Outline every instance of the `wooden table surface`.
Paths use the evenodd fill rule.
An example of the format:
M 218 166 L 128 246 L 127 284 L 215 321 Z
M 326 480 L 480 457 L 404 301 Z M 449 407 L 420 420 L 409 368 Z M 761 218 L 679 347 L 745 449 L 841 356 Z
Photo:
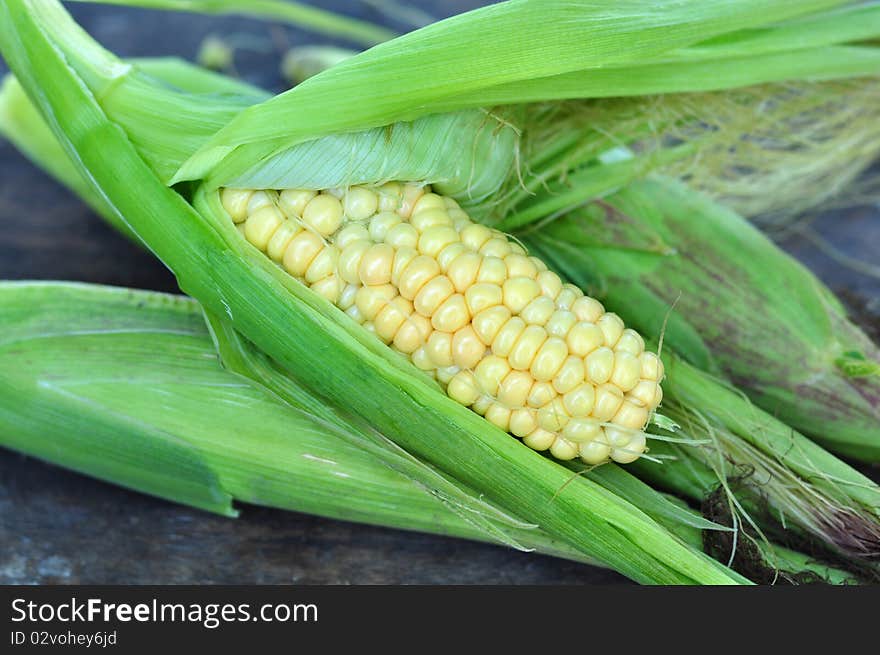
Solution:
M 239 520 L 222 518 L 114 487 L 0 448 L 0 584 L 54 583 L 175 584 L 227 583 L 398 584 L 539 584 L 626 583 L 622 577 L 609 571 L 489 545 L 328 520 L 300 514 L 245 506 Z M 0 143 L 0 279 L 49 279 L 74 280 L 176 292 L 175 279 L 161 264 L 105 226 L 86 206 L 26 161 L 6 141 Z M 125 56 L 174 54 L 193 59 L 204 36 L 217 33 L 243 46 L 236 56 L 236 69 L 246 80 L 278 91 L 277 64 L 287 45 L 314 42 L 316 38 L 295 30 L 237 18 L 214 18 L 115 8 L 71 5 L 72 12 L 91 33 L 114 51 Z M 880 211 L 865 207 L 821 216 L 812 227 L 847 255 L 876 263 L 880 252 Z M 800 237 L 782 244 L 838 291 L 856 295 L 870 311 L 880 314 L 880 280 L 853 273 Z M 462 11 L 476 2 L 425 1 L 418 3 L 437 16 Z M 362 17 L 383 20 L 358 4 Z M 352 3 L 329 2 L 321 6 L 351 8 Z

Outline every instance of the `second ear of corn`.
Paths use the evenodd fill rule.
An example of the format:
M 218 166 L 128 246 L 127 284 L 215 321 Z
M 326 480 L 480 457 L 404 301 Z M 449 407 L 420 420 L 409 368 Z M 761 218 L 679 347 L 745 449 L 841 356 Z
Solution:
M 654 353 L 646 352 L 642 337 L 578 288 L 565 283 L 540 260 L 500 232 L 473 222 L 455 201 L 421 185 L 390 183 L 380 186 L 321 190 L 286 189 L 280 190 L 221 189 L 222 205 L 246 240 L 294 276 L 436 379 L 452 399 L 474 410 L 499 428 L 523 439 L 527 446 L 565 460 L 580 457 L 586 464 L 631 463 L 646 450 L 645 427 L 661 399 L 662 363 Z

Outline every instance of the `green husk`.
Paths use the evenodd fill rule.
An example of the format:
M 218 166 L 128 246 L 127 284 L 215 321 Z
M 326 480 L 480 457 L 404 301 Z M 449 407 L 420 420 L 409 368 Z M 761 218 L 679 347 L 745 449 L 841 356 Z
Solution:
M 520 235 L 529 244 L 576 283 L 602 299 L 629 324 L 645 334 L 663 334 L 664 344 L 696 366 L 725 378 L 748 393 L 756 405 L 839 453 L 868 461 L 880 461 L 880 376 L 860 374 L 880 365 L 880 350 L 850 321 L 841 305 L 813 274 L 773 244 L 744 218 L 674 181 L 660 178 L 634 183 L 619 192 Z M 850 360 L 856 364 L 851 372 L 846 367 Z
M 236 516 L 235 502 L 253 503 L 336 518 L 494 542 L 584 561 L 584 557 L 535 527 L 483 501 L 471 490 L 460 488 L 385 440 L 373 439 L 298 387 L 307 408 L 280 403 L 274 396 L 221 366 L 198 304 L 184 297 L 90 285 L 51 283 L 0 283 L 3 335 L 0 345 L 0 444 L 123 486 L 228 516 Z M 654 492 L 656 505 L 687 519 L 687 515 Z
M 664 465 L 657 467 L 646 463 L 633 467 L 637 474 L 662 488 L 669 488 L 669 482 L 660 481 L 678 476 L 667 458 L 671 456 L 707 467 L 711 485 L 707 488 L 705 476 L 699 489 L 691 489 L 687 496 L 698 501 L 719 487 L 740 515 L 741 524 L 778 537 L 794 532 L 813 544 L 861 567 L 874 560 L 880 552 L 880 488 L 868 478 L 777 419 L 755 407 L 738 391 L 674 357 L 667 357 L 667 378 L 664 384 L 668 392 L 663 408 L 664 416 L 679 427 L 672 433 L 657 430 L 661 437 L 653 444 L 652 453 L 663 458 Z M 674 441 L 662 442 L 664 434 L 675 436 Z
M 283 366 L 295 381 L 320 392 L 322 401 L 349 408 L 408 451 L 504 507 L 512 507 L 527 520 L 541 525 L 548 533 L 638 581 L 660 583 L 732 583 L 739 579 L 680 541 L 635 506 L 585 478 L 572 479 L 564 468 L 538 455 L 452 401 L 396 355 L 349 322 L 334 308 L 242 246 L 237 234 L 210 214 L 199 214 L 176 192 L 163 186 L 118 125 L 109 120 L 88 85 L 61 56 L 57 39 L 66 32 L 67 18 L 52 4 L 12 0 L 1 7 L 0 42 L 5 58 L 56 133 L 115 210 L 176 274 L 182 288 L 201 302 L 208 312 L 221 317 Z M 217 199 L 203 193 L 202 202 L 210 204 Z
M 229 516 L 238 515 L 237 503 L 257 504 L 340 519 L 484 541 L 588 563 L 592 561 L 522 519 L 488 503 L 475 492 L 446 479 L 428 465 L 407 455 L 392 443 L 318 402 L 308 390 L 276 377 L 298 398 L 295 404 L 280 403 L 275 394 L 220 364 L 213 339 L 225 337 L 207 331 L 199 305 L 184 297 L 92 285 L 52 282 L 1 282 L 0 287 L 0 363 L 0 444 L 126 487 Z M 637 500 L 645 511 L 698 549 L 702 531 L 722 529 L 646 486 L 613 464 L 587 474 Z M 807 572 L 835 585 L 849 580 L 846 573 L 814 562 L 799 553 L 773 546 L 766 561 L 778 565 L 780 580 L 797 582 Z M 264 355 L 231 333 L 239 352 L 226 358 L 243 366 L 274 367 Z

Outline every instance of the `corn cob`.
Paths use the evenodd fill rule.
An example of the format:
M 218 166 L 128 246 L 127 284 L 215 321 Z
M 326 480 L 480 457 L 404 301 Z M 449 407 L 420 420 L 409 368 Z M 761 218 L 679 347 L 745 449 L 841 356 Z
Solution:
M 455 200 L 432 192 L 428 186 L 390 183 L 380 186 L 316 191 L 299 189 L 272 191 L 225 188 L 220 192 L 223 206 L 246 240 L 286 270 L 435 378 L 452 398 L 539 451 L 548 450 L 556 459 L 569 460 L 577 457 L 594 466 L 610 460 L 631 463 L 647 449 L 644 428 L 661 399 L 662 364 L 656 354 L 644 350 L 644 340 L 598 302 L 558 276 L 506 235 L 471 221 Z

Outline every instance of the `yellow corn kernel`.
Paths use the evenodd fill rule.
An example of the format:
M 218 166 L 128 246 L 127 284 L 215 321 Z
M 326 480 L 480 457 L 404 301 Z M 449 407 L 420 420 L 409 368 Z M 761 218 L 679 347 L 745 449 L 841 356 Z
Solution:
M 413 205 L 412 216 L 415 217 L 427 211 L 438 209 L 446 210 L 447 206 L 443 197 L 437 194 L 430 192 L 426 192 L 421 195 Z
M 369 222 L 367 229 L 368 229 L 369 238 L 374 242 L 380 242 L 387 241 L 387 234 L 393 228 L 402 225 L 406 225 L 415 232 L 411 225 L 403 223 L 401 218 L 396 212 L 383 212 L 372 217 Z
M 440 268 L 436 260 L 423 255 L 419 255 L 413 259 L 401 274 L 398 286 L 400 290 L 400 294 L 406 298 L 412 300 L 425 284 L 440 274 Z
M 401 277 L 407 266 L 419 255 L 418 251 L 411 247 L 405 246 L 396 249 L 392 268 L 391 281 L 396 287 L 400 288 Z
M 425 193 L 425 188 L 419 185 L 407 184 L 402 189 L 400 202 L 397 210 L 403 218 L 409 218 L 412 214 L 415 205 Z
M 472 315 L 475 315 L 486 309 L 496 306 L 501 305 L 503 300 L 503 295 L 501 287 L 492 284 L 482 283 L 471 285 L 465 292 L 465 297 L 468 308 Z
M 457 373 L 449 382 L 447 389 L 447 394 L 454 400 L 465 406 L 471 406 L 480 396 L 477 383 L 472 372 L 463 370 Z
M 511 319 L 511 311 L 501 304 L 484 310 L 474 315 L 472 322 L 474 328 L 481 340 L 485 343 L 494 345 L 494 341 L 500 330 Z
M 545 329 L 539 326 L 530 325 L 525 328 L 510 351 L 508 356 L 508 360 L 513 368 L 519 370 L 529 370 L 539 350 L 548 337 Z
M 579 321 L 570 328 L 566 336 L 567 344 L 572 354 L 579 357 L 586 357 L 592 353 L 598 348 L 604 344 L 604 336 L 600 328 L 592 323 Z M 575 314 L 570 314 L 577 320 Z
M 434 316 L 442 304 L 454 294 L 455 290 L 449 278 L 443 275 L 438 275 L 422 287 L 413 300 L 416 311 L 425 316 L 430 317 Z
M 610 348 L 614 348 L 618 341 L 622 335 L 625 328 L 622 320 L 615 314 L 609 312 L 600 317 L 596 323 L 602 331 L 605 338 L 605 345 Z
M 433 226 L 423 231 L 420 237 L 418 245 L 418 250 L 423 254 L 437 259 L 440 252 L 446 247 L 459 241 L 459 235 L 453 227 L 449 226 Z
M 249 215 L 245 223 L 245 236 L 248 241 L 260 250 L 265 252 L 269 241 L 276 231 L 284 222 L 284 218 L 281 212 L 275 207 L 271 205 L 267 205 Z
M 527 304 L 519 314 L 521 318 L 530 324 L 534 325 L 545 326 L 555 311 L 555 305 L 553 301 L 550 297 L 544 295 L 540 295 Z
M 656 407 L 660 402 L 661 387 L 655 381 L 642 379 L 637 385 L 626 394 L 627 398 L 633 401 L 637 401 L 647 407 Z
M 311 284 L 310 287 L 314 292 L 331 302 L 337 305 L 340 293 L 341 282 L 337 276 L 331 275 Z
M 471 322 L 471 317 L 469 312 L 463 295 L 456 293 L 445 300 L 431 317 L 432 324 L 435 329 L 441 330 L 447 332 L 454 332 Z
M 498 394 L 500 386 L 502 382 L 511 370 L 509 365 L 506 359 L 492 355 L 488 355 L 483 357 L 475 367 L 474 372 L 481 393 L 494 397 Z
M 264 206 L 275 206 L 279 195 L 275 191 L 265 190 L 258 190 L 253 193 L 248 201 L 247 208 L 247 214 L 250 215 L 254 213 Z
M 396 290 L 393 285 L 387 284 L 382 285 L 370 286 L 364 286 L 359 289 L 356 295 L 355 305 L 366 321 L 373 321 L 377 314 L 385 307 L 387 303 L 397 295 Z
M 600 385 L 606 383 L 610 378 L 614 370 L 614 354 L 612 350 L 606 347 L 600 347 L 585 358 L 585 365 L 588 379 L 596 385 Z
M 288 189 L 281 192 L 279 196 L 278 203 L 279 208 L 290 218 L 302 218 L 303 213 L 307 204 L 317 195 L 316 191 L 300 189 Z
M 399 329 L 409 317 L 413 311 L 412 303 L 398 295 L 380 309 L 373 320 L 376 330 L 376 332 L 383 341 L 391 342 Z
M 509 431 L 514 435 L 518 437 L 524 437 L 535 431 L 538 427 L 536 412 L 531 409 L 522 408 L 511 411 L 509 426 Z
M 625 351 L 617 351 L 614 356 L 614 368 L 610 380 L 624 392 L 630 391 L 639 383 L 640 379 L 641 368 L 639 360 L 629 352 Z
M 455 241 L 450 243 L 442 248 L 436 256 L 437 260 L 442 272 L 446 273 L 454 261 L 459 257 L 468 252 L 467 247 L 459 241 Z
M 341 252 L 338 264 L 338 271 L 341 278 L 347 283 L 359 285 L 362 283 L 359 271 L 365 253 L 373 247 L 368 240 L 357 240 L 348 243 Z
M 545 324 L 545 328 L 551 336 L 562 338 L 567 340 L 569 332 L 574 328 L 578 321 L 573 312 L 563 309 L 556 309 Z M 589 353 L 585 353 L 577 356 L 584 356 Z
M 643 379 L 658 382 L 663 378 L 664 372 L 664 367 L 662 362 L 656 354 L 648 352 L 644 352 L 640 357 L 641 369 L 641 376 Z
M 413 249 L 417 248 L 419 237 L 419 233 L 411 224 L 402 222 L 393 225 L 388 228 L 384 236 L 384 242 L 398 249 L 406 247 Z
M 584 417 L 588 416 L 592 413 L 595 406 L 596 398 L 596 389 L 592 384 L 586 383 L 582 383 L 570 391 L 564 394 L 563 399 L 566 409 L 570 416 L 575 417 Z
M 426 350 L 436 367 L 447 367 L 453 365 L 452 341 L 453 336 L 451 333 L 438 331 L 435 330 L 429 335 L 426 346 Z
M 512 409 L 517 409 L 526 407 L 527 401 L 534 383 L 534 381 L 530 374 L 524 371 L 512 371 L 505 376 L 498 389 L 497 397 L 499 402 Z
M 571 309 L 575 314 L 579 321 L 583 321 L 589 323 L 596 323 L 602 317 L 605 312 L 603 305 L 598 301 L 587 296 L 582 295 L 571 304 Z
M 550 449 L 551 454 L 556 458 L 564 461 L 573 459 L 578 456 L 579 449 L 577 444 L 561 437 L 557 437 L 551 446 Z
M 648 410 L 643 406 L 637 405 L 625 399 L 611 421 L 613 423 L 629 429 L 640 431 L 644 428 L 648 420 Z
M 422 347 L 433 330 L 429 319 L 413 312 L 407 318 L 395 334 L 393 341 L 394 346 L 400 351 L 406 354 L 411 354 Z
M 544 343 L 534 358 L 530 367 L 530 371 L 537 381 L 550 381 L 555 377 L 562 367 L 568 356 L 568 350 L 565 341 L 555 337 L 549 337 Z
M 557 396 L 553 400 L 537 410 L 537 419 L 540 427 L 549 431 L 556 433 L 560 432 L 566 425 L 570 419 L 570 417 L 566 410 L 563 399 Z
M 555 300 L 557 308 L 561 310 L 570 311 L 575 301 L 584 296 L 583 293 L 578 289 L 569 284 L 563 284 L 562 288 Z
M 310 200 L 303 211 L 302 220 L 306 225 L 321 235 L 326 237 L 336 232 L 342 223 L 343 215 L 342 204 L 333 196 L 326 194 L 321 194 Z
M 553 387 L 558 393 L 563 394 L 573 390 L 583 382 L 585 378 L 585 366 L 582 359 L 572 355 L 568 355 L 562 366 L 552 381 Z
M 493 236 L 490 229 L 480 224 L 475 223 L 465 228 L 461 233 L 461 239 L 463 243 L 476 252 Z
M 623 402 L 623 393 L 616 386 L 609 384 L 603 384 L 596 389 L 596 394 L 595 403 L 591 415 L 598 420 L 605 422 L 610 421 L 615 415 Z
M 525 277 L 508 278 L 503 284 L 502 288 L 503 292 L 503 303 L 515 314 L 517 314 L 534 299 L 541 294 L 541 288 L 538 282 L 533 279 Z
M 627 352 L 637 357 L 643 353 L 645 345 L 643 338 L 634 330 L 628 328 L 623 331 L 621 336 L 614 347 L 615 351 L 620 351 Z
M 420 232 L 424 232 L 433 227 L 452 227 L 452 221 L 444 207 L 443 208 L 429 209 L 413 215 L 409 223 Z
M 539 427 L 523 439 L 523 442 L 531 448 L 537 451 L 544 451 L 550 448 L 557 438 L 555 434 Z
M 591 441 L 584 442 L 579 445 L 579 454 L 582 460 L 587 463 L 593 465 L 598 465 L 608 461 L 611 455 L 611 448 L 604 435 L 604 431 L 600 431 L 599 435 Z
M 601 426 L 597 421 L 586 418 L 571 418 L 562 430 L 562 435 L 570 441 L 581 444 L 591 441 L 597 438 L 602 430 Z
M 351 223 L 341 228 L 336 234 L 334 238 L 334 244 L 341 250 L 345 249 L 352 243 L 359 241 L 363 241 L 371 245 L 371 238 L 367 227 L 359 223 Z
M 464 292 L 476 282 L 483 260 L 478 254 L 470 252 L 464 252 L 453 260 L 446 269 L 446 273 L 455 286 L 456 290 L 460 293 Z
M 224 188 L 221 193 L 221 204 L 226 211 L 231 217 L 234 223 L 243 223 L 248 216 L 247 208 L 250 199 L 253 194 L 253 190 L 245 189 Z
M 496 402 L 489 406 L 484 415 L 486 419 L 504 431 L 509 431 L 509 424 L 512 413 L 510 409 Z
M 317 235 L 312 232 L 305 230 L 298 234 L 290 241 L 282 259 L 283 267 L 292 275 L 296 277 L 302 277 L 315 257 L 325 246 L 324 241 Z
M 338 267 L 339 251 L 333 246 L 329 246 L 322 249 L 309 265 L 304 275 L 304 279 L 308 284 L 312 284 L 328 277 L 334 274 Z
M 287 248 L 290 242 L 302 229 L 298 224 L 286 219 L 274 233 L 267 244 L 266 251 L 270 258 L 277 263 L 280 263 Z
M 471 326 L 469 325 L 461 328 L 454 333 L 452 342 L 453 360 L 455 365 L 463 369 L 473 369 L 485 357 L 486 349 L 485 345 L 479 338 Z
M 531 260 L 526 255 L 512 253 L 503 258 L 507 269 L 508 277 L 524 277 L 535 278 L 538 274 L 537 268 Z
M 362 187 L 356 187 L 349 189 L 344 196 L 342 206 L 344 215 L 352 220 L 357 221 L 365 220 L 377 212 L 379 201 L 378 195 L 372 190 Z
M 543 407 L 554 400 L 558 394 L 549 382 L 534 382 L 531 387 L 527 400 L 528 405 L 535 408 L 539 408 Z
M 613 448 L 610 453 L 610 458 L 616 462 L 622 464 L 627 464 L 632 462 L 639 458 L 646 449 L 646 436 L 644 432 L 638 432 L 631 435 L 631 439 L 625 446 Z
M 507 281 L 507 268 L 502 259 L 492 256 L 482 257 L 482 259 L 477 277 L 478 282 L 495 284 L 501 286 Z
M 394 250 L 389 244 L 377 243 L 369 247 L 363 255 L 358 268 L 358 278 L 362 284 L 371 286 L 387 284 L 391 282 L 391 276 L 394 258 Z
M 492 353 L 502 357 L 507 357 L 526 328 L 526 323 L 519 317 L 513 316 L 499 329 L 491 343 Z
M 493 237 L 486 242 L 479 250 L 480 254 L 484 256 L 491 256 L 503 259 L 512 252 L 509 243 L 505 238 L 499 237 Z
M 560 277 L 552 271 L 544 270 L 537 275 L 535 279 L 539 287 L 541 294 L 555 301 L 562 289 L 562 282 Z

